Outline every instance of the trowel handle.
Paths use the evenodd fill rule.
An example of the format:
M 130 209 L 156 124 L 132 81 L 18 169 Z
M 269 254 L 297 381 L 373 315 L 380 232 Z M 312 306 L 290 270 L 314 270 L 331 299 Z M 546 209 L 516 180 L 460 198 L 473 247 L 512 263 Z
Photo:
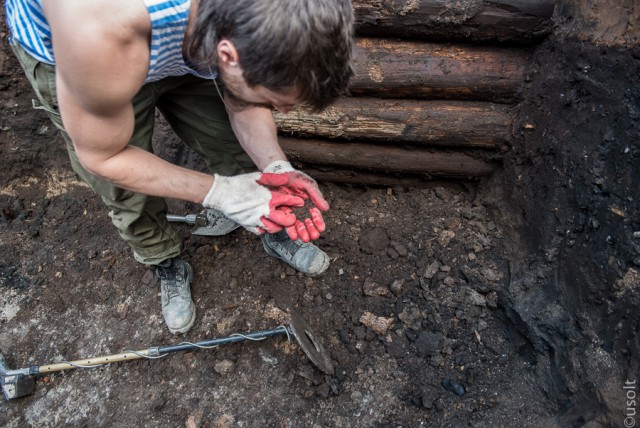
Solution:
M 169 214 L 167 214 L 166 217 L 169 222 L 175 222 L 186 223 L 192 225 L 198 225 L 202 226 L 207 224 L 207 220 L 205 215 L 201 214 L 189 214 L 185 216 Z

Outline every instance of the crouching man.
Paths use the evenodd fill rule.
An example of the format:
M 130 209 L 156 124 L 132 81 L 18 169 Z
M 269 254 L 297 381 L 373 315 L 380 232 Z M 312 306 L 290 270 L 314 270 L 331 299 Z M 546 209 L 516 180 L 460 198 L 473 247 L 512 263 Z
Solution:
M 298 105 L 318 112 L 346 91 L 351 71 L 352 28 L 353 14 L 349 0 L 64 0 L 6 0 L 6 13 L 12 36 L 12 46 L 42 106 L 64 137 L 73 169 L 102 198 L 121 237 L 131 246 L 136 261 L 154 266 L 161 283 L 162 314 L 172 333 L 185 333 L 193 326 L 196 315 L 190 291 L 193 269 L 180 257 L 181 240 L 166 218 L 166 197 L 201 203 L 214 214 L 216 233 L 223 235 L 240 226 L 259 235 L 266 252 L 310 276 L 322 275 L 330 263 L 327 254 L 310 242 L 325 230 L 321 212 L 329 208 L 315 181 L 291 166 L 278 144 L 271 109 L 285 113 Z M 203 156 L 212 174 L 206 174 L 166 162 L 153 153 L 151 141 L 156 107 L 187 146 Z M 307 201 L 312 205 L 307 218 L 297 218 L 293 211 Z

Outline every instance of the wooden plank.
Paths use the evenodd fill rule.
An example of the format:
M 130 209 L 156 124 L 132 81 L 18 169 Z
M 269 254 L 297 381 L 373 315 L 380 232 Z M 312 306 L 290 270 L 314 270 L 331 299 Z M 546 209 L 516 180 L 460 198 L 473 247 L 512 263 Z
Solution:
M 354 47 L 354 76 L 351 81 L 350 88 L 351 94 L 357 96 L 371 96 L 391 98 L 430 98 L 508 102 L 512 102 L 525 79 L 526 68 L 530 60 L 530 53 L 524 49 L 504 48 L 443 44 L 370 38 L 359 38 Z
M 274 111 L 274 117 L 281 135 L 366 140 L 416 144 L 423 145 L 480 147 L 485 148 L 498 148 L 506 142 L 509 136 L 513 115 L 512 109 L 506 105 L 480 102 L 460 102 L 401 100 L 396 99 L 390 100 L 371 98 L 357 98 L 350 97 L 339 99 L 335 104 L 319 114 L 311 114 L 301 110 L 295 110 L 285 115 Z
M 291 160 L 308 164 L 354 169 L 368 170 L 378 172 L 420 174 L 431 177 L 478 177 L 490 175 L 496 169 L 496 163 L 474 157 L 467 153 L 459 151 L 437 151 L 414 148 L 409 149 L 372 144 L 360 143 L 341 143 L 312 139 L 300 139 L 280 137 L 279 142 L 284 151 Z
M 419 0 L 352 0 L 356 16 L 356 30 L 358 35 L 383 37 L 419 38 L 433 40 L 464 40 L 476 42 L 496 41 L 503 42 L 530 43 L 549 34 L 553 26 L 552 18 L 555 6 L 555 0 Z

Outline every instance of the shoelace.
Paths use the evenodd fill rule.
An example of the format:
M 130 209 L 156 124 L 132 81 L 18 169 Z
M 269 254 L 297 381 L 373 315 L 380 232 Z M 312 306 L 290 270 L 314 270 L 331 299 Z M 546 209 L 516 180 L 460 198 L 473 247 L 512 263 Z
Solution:
M 182 280 L 182 275 L 174 270 L 171 266 L 167 267 L 158 266 L 157 269 L 158 275 L 161 281 L 164 280 L 168 282 L 165 287 L 167 295 L 168 301 L 175 297 L 179 297 L 181 294 L 181 290 L 178 284 L 179 280 Z
M 300 250 L 301 246 L 296 242 L 292 240 L 286 235 L 282 236 L 280 235 L 274 238 L 274 244 L 282 247 L 286 252 L 285 256 L 292 259 L 296 253 Z

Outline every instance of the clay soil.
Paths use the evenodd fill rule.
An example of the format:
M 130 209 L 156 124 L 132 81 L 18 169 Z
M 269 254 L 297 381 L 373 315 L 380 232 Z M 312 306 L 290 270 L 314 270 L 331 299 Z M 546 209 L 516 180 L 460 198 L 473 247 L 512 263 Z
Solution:
M 199 318 L 187 335 L 172 336 L 161 321 L 159 287 L 151 270 L 135 262 L 126 244 L 119 239 L 99 198 L 73 176 L 61 138 L 42 111 L 31 109 L 31 91 L 6 45 L 0 56 L 0 350 L 10 368 L 24 367 L 276 328 L 287 322 L 287 311 L 295 310 L 308 321 L 336 365 L 335 375 L 325 375 L 315 367 L 294 340 L 283 337 L 173 354 L 159 360 L 118 363 L 92 369 L 78 369 L 39 378 L 34 395 L 0 404 L 0 426 L 149 426 L 292 427 L 545 426 L 618 425 L 622 419 L 611 410 L 617 393 L 597 386 L 607 376 L 617 382 L 632 364 L 637 313 L 637 249 L 632 245 L 634 204 L 596 204 L 604 197 L 627 198 L 626 188 L 639 185 L 637 172 L 611 185 L 617 193 L 593 193 L 592 184 L 567 188 L 569 178 L 540 173 L 561 162 L 565 173 L 593 172 L 590 164 L 570 166 L 568 149 L 548 150 L 542 131 L 514 133 L 514 150 L 505 156 L 505 169 L 483 182 L 427 182 L 421 187 L 362 187 L 320 183 L 332 207 L 326 216 L 328 230 L 317 243 L 332 257 L 331 267 L 321 278 L 307 278 L 265 254 L 257 237 L 240 229 L 218 239 L 191 235 L 189 226 L 177 225 L 184 238 L 183 256 L 196 270 L 192 290 Z M 598 122 L 602 132 L 591 134 L 596 147 L 605 132 L 622 148 L 615 168 L 601 167 L 600 176 L 637 165 L 638 143 L 630 137 L 638 126 L 637 90 L 627 90 L 637 76 L 638 58 L 632 51 L 610 49 L 600 63 L 601 48 L 558 47 L 566 42 L 552 37 L 539 47 L 518 126 L 534 121 L 537 125 L 558 114 L 568 122 L 576 111 L 584 113 L 603 99 L 586 77 L 578 87 L 571 76 L 585 76 L 584 67 L 598 65 L 599 78 L 609 81 L 606 101 L 624 99 L 612 112 L 619 120 Z M 562 257 L 579 248 L 583 257 L 596 244 L 594 254 L 611 263 L 611 277 L 597 276 L 611 287 L 591 292 L 592 302 L 567 282 L 550 293 L 568 264 L 579 272 L 582 259 Z M 202 162 L 186 149 L 160 120 L 154 146 L 165 159 L 199 168 Z M 598 223 L 627 248 L 612 260 L 612 244 L 587 226 L 606 214 L 611 219 L 626 211 L 628 221 L 612 226 L 603 217 Z M 562 197 L 582 189 L 593 206 L 571 239 L 555 230 L 575 223 L 585 203 Z M 609 317 L 632 325 L 617 336 L 597 328 L 607 301 L 613 309 Z M 172 213 L 195 213 L 198 206 L 171 200 Z M 583 60 L 579 70 L 569 58 L 573 54 Z M 621 307 L 615 299 L 624 294 L 629 300 Z M 549 131 L 562 138 L 560 125 Z M 544 93 L 559 97 L 544 102 Z M 560 215 L 546 201 L 564 210 Z M 587 150 L 590 136 L 582 135 Z M 577 129 L 587 121 L 573 121 Z

